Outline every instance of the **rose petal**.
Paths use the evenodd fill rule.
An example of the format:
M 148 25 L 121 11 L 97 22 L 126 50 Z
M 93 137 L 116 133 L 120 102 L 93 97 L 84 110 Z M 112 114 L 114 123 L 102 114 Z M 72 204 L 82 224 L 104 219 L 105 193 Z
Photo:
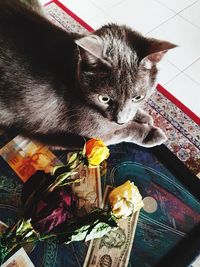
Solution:
M 85 154 L 88 160 L 89 164 L 90 165 L 94 166 L 98 166 L 102 161 L 108 158 L 109 154 L 109 150 L 103 142 L 102 140 L 98 139 L 90 139 L 90 140 L 86 142 L 85 149 Z
M 109 196 L 109 200 L 112 210 L 113 214 L 117 217 L 123 217 L 123 218 L 128 216 L 133 212 L 135 212 L 140 209 L 143 205 L 142 197 L 139 192 L 138 188 L 135 186 L 133 182 L 128 181 L 123 184 L 112 190 Z

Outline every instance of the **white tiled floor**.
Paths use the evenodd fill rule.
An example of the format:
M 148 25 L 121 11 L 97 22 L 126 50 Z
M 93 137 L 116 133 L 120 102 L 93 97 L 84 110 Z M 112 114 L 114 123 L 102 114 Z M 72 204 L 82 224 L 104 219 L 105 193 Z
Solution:
M 200 0 L 114 0 L 59 0 L 68 8 L 95 29 L 108 22 L 116 22 L 120 24 L 126 24 L 131 27 L 138 30 L 146 35 L 170 41 L 179 45 L 179 47 L 173 50 L 168 52 L 165 58 L 160 64 L 160 73 L 158 82 L 190 109 L 200 117 Z M 41 0 L 43 3 L 49 0 Z

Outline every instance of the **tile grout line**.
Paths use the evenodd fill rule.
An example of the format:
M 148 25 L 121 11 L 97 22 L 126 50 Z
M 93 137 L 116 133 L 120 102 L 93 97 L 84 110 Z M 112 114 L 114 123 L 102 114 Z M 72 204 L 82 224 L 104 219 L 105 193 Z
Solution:
M 199 0 L 196 0 L 196 1 L 190 4 L 186 7 L 184 8 L 180 11 L 177 13 L 179 14 L 185 10 L 189 8 L 193 5 L 199 2 Z
M 158 28 L 170 20 L 176 17 L 177 16 L 179 15 L 175 13 L 174 15 L 167 19 L 157 26 L 152 29 L 143 35 L 145 35 L 145 36 Z
M 171 8 L 167 6 L 167 5 L 162 2 L 158 0 L 153 0 L 156 2 L 168 9 L 173 12 L 177 14 L 179 13 L 177 12 Z M 197 0 L 197 1 L 198 1 L 199 0 Z
M 200 30 L 200 26 L 197 25 L 192 22 L 188 19 L 183 16 L 184 15 L 178 14 L 179 18 L 180 17 L 192 25 L 196 27 Z
M 197 59 L 193 61 L 193 62 L 183 69 L 182 70 L 173 63 L 171 61 L 167 60 L 166 61 L 172 65 L 178 70 L 179 70 L 179 73 L 178 73 L 167 81 L 168 82 L 164 83 L 162 84 L 165 85 L 170 82 L 174 79 L 181 74 L 184 74 L 188 78 L 199 86 L 200 86 L 200 84 L 197 82 L 186 73 L 185 74 L 185 70 L 186 70 L 190 67 L 195 63 L 200 60 L 200 57 L 197 58 Z
M 181 73 L 185 75 L 186 77 L 187 75 L 187 79 L 188 78 L 198 85 L 199 87 L 200 85 L 200 83 L 195 80 L 194 79 L 189 76 L 191 75 L 188 75 L 185 71 L 194 64 L 198 61 L 200 60 L 200 57 L 197 58 L 197 59 L 188 66 L 182 70 L 181 69 Z
M 200 84 L 192 78 L 186 73 L 184 72 L 180 72 L 186 76 L 188 77 L 186 78 L 188 78 L 192 81 L 197 85 L 200 87 Z
M 153 0 L 159 2 L 160 4 L 169 9 L 177 14 L 178 14 L 184 10 L 190 7 L 198 2 L 200 1 L 198 0 L 197 0 L 185 7 L 179 11 L 178 12 L 174 10 L 170 7 L 169 7 L 165 4 L 159 0 Z
M 191 62 L 193 63 L 191 63 L 182 69 L 172 62 L 170 60 L 166 59 L 167 62 L 171 64 L 177 69 L 181 72 L 185 71 L 186 69 L 190 67 L 199 60 L 200 60 L 200 55 L 198 58 L 193 61 Z
M 177 15 L 183 19 L 188 22 L 192 25 L 198 28 L 199 30 L 200 28 L 200 27 L 189 20 L 182 15 L 181 14 L 182 12 L 191 7 L 197 3 L 200 2 L 200 0 L 196 0 L 196 1 L 190 4 L 189 5 L 178 12 L 177 12 L 160 1 L 158 0 L 153 0 L 161 4 L 162 5 L 175 13 L 177 14 L 175 15 Z
M 113 17 L 110 17 L 110 15 L 108 15 L 106 11 L 105 12 L 104 8 L 97 6 L 99 5 L 94 2 L 92 1 L 94 0 L 90 0 L 90 2 L 92 2 L 95 6 L 96 7 L 99 9 L 101 10 L 99 11 L 104 11 L 102 12 L 106 14 L 106 16 L 107 16 L 111 18 Z M 119 5 L 123 2 L 129 1 L 127 0 L 122 0 L 120 1 L 116 4 L 114 4 L 110 6 L 109 7 L 110 8 L 111 8 L 115 7 Z M 104 7 L 107 9 L 108 7 Z
M 180 75 L 182 74 L 186 76 L 187 78 L 193 82 L 198 86 L 200 87 L 200 84 L 193 79 L 186 73 L 183 71 L 181 71 L 178 73 L 168 81 L 162 85 L 166 86 L 164 85 L 166 85 L 176 78 Z
M 199 57 L 186 67 L 182 70 L 180 71 L 184 71 L 190 67 L 198 61 L 200 60 L 200 55 Z
M 177 77 L 181 74 L 181 71 L 178 73 L 167 81 L 167 82 L 163 84 L 165 86 L 166 85 Z
M 160 24 L 152 29 L 146 33 L 142 33 L 145 35 L 146 35 L 150 32 L 157 28 L 169 20 L 177 15 L 177 13 L 167 7 L 166 8 L 174 13 L 172 16 L 165 20 Z M 95 6 L 96 7 L 97 7 L 106 14 L 106 16 L 110 18 L 111 19 L 115 20 L 115 18 L 109 15 L 108 14 L 103 8 L 98 7 L 98 5 L 97 5 L 92 1 L 94 0 L 90 0 Z M 119 2 L 115 5 L 110 6 L 109 8 L 118 6 L 122 3 L 128 2 L 130 0 L 123 0 Z M 151 0 L 153 1 L 160 4 L 162 7 L 163 5 L 161 3 L 156 0 Z
M 91 18 L 96 18 L 97 15 L 102 14 L 103 14 L 110 19 L 113 20 L 113 18 L 102 8 L 97 5 L 91 0 L 89 1 L 92 2 L 95 7 L 99 9 L 99 13 L 95 16 L 90 18 L 93 19 Z M 109 8 L 116 6 L 124 1 L 125 0 L 120 1 L 119 3 L 115 5 L 113 5 L 110 7 Z M 103 23 L 105 24 L 108 22 Z
M 174 66 L 172 67 L 174 67 L 178 70 L 179 70 L 180 73 L 182 70 L 172 62 L 170 60 L 166 59 L 165 58 L 166 61 L 172 65 Z

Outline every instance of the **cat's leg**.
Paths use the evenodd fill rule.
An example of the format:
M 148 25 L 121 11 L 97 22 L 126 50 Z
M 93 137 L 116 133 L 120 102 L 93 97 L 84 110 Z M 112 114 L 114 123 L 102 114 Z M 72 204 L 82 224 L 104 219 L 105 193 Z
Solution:
M 151 117 L 148 113 L 141 109 L 138 109 L 138 110 L 134 118 L 132 119 L 135 121 L 141 123 L 145 123 L 152 126 L 153 124 L 153 120 L 152 115 Z
M 120 125 L 105 118 L 99 113 L 95 113 L 94 111 L 90 109 L 82 108 L 82 112 L 77 114 L 73 114 L 74 122 L 70 120 L 62 122 L 66 125 L 59 125 L 55 128 L 51 129 L 45 129 L 45 132 L 43 132 L 43 128 L 33 131 L 29 130 L 28 133 L 33 132 L 33 136 L 29 136 L 32 138 L 35 138 L 41 142 L 48 145 L 65 148 L 73 148 L 82 147 L 87 139 L 96 137 L 100 138 L 108 145 L 114 144 L 122 142 L 131 142 L 146 147 L 152 147 L 161 144 L 166 141 L 166 137 L 162 130 L 153 126 L 152 124 L 151 117 L 144 112 L 137 113 L 138 121 L 133 120 L 126 124 Z
M 81 135 L 75 133 L 71 134 L 66 132 L 62 133 L 46 134 L 36 134 L 32 136 L 25 134 L 28 138 L 34 139 L 45 144 L 49 146 L 53 149 L 77 149 L 83 147 L 87 139 L 95 137 L 101 138 L 107 145 L 110 145 L 122 142 L 131 142 L 139 145 L 145 147 L 151 147 L 162 144 L 167 140 L 166 136 L 163 131 L 159 128 L 149 125 L 145 123 L 144 124 L 133 121 L 126 126 L 116 126 L 115 130 L 113 126 L 109 128 L 109 121 L 107 124 L 106 130 L 102 130 L 102 128 L 90 128 L 85 134 L 80 132 Z
M 146 147 L 151 147 L 162 144 L 163 143 L 167 140 L 167 138 L 164 132 L 159 128 L 146 124 L 140 123 L 133 121 L 125 127 L 123 127 L 120 129 L 114 131 L 102 137 L 102 138 L 105 142 L 108 145 L 113 144 L 125 141 L 126 142 L 132 142 L 141 146 Z

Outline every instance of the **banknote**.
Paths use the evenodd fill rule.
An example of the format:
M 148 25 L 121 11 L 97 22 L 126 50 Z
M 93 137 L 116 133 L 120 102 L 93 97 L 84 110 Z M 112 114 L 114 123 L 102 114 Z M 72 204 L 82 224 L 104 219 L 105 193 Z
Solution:
M 77 194 L 78 198 L 78 212 L 80 216 L 90 212 L 93 208 L 98 207 L 100 207 L 102 202 L 102 197 L 101 182 L 100 169 L 99 167 L 95 168 L 89 168 L 86 166 L 81 165 L 78 169 L 78 173 L 75 176 L 76 179 L 79 179 L 79 182 L 73 183 L 72 186 L 73 191 Z
M 3 267 L 33 267 L 35 266 L 32 262 L 23 248 L 20 249 L 13 255 L 2 265 L 0 266 Z
M 139 211 L 126 219 L 120 219 L 118 223 L 119 227 L 115 230 L 112 230 L 105 235 L 101 238 L 92 240 L 89 246 L 83 267 L 99 267 L 103 266 L 114 267 L 126 267 L 128 264 L 133 243 L 137 222 L 139 214 Z M 110 191 L 110 187 L 107 187 L 105 191 L 104 197 L 105 205 Z
M 21 136 L 17 136 L 4 146 L 0 150 L 0 154 L 9 165 L 16 173 L 25 183 L 37 170 L 43 170 L 48 171 L 52 167 L 60 163 L 59 159 L 45 146 L 41 144 Z

